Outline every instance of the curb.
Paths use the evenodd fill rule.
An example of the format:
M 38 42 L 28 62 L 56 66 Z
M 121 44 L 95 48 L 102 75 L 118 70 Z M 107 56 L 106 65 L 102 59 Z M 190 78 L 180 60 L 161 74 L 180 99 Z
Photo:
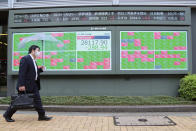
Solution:
M 196 105 L 147 105 L 129 106 L 70 106 L 52 105 L 47 105 L 43 106 L 46 111 L 53 112 L 196 112 Z M 8 105 L 0 105 L 0 110 L 6 110 L 8 107 Z

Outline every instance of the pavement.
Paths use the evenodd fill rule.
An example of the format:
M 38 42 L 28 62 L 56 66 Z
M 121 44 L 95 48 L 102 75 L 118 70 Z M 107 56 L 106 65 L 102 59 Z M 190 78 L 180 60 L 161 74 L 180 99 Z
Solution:
M 1 110 L 0 113 L 0 131 L 196 131 L 196 112 L 141 112 L 111 112 L 113 113 L 105 112 L 51 112 L 47 112 L 48 117 L 49 116 L 53 116 L 53 119 L 50 121 L 38 121 L 38 116 L 36 112 L 34 111 L 19 111 L 14 114 L 13 119 L 15 119 L 15 122 L 11 123 L 6 123 L 2 116 L 5 110 Z M 174 126 L 115 126 L 113 118 L 115 116 L 167 116 L 173 121 L 177 124 Z

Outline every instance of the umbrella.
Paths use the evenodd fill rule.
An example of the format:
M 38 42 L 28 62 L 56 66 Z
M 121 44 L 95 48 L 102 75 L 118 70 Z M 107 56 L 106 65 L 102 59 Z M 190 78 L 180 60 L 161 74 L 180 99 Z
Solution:
M 61 44 L 62 44 L 62 42 L 51 35 L 50 34 L 42 33 L 37 33 L 37 34 L 32 36 L 26 37 L 18 44 L 18 48 L 21 49 L 19 48 L 24 48 L 26 44 L 27 43 L 31 41 L 34 41 L 41 40 L 42 42 L 42 62 L 44 66 L 43 55 L 43 46 L 44 42 L 43 41 L 50 41 L 57 42 Z

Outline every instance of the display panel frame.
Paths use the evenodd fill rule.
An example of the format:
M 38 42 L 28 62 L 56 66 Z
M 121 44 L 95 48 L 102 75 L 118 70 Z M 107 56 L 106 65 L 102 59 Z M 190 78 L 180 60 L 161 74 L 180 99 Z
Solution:
M 116 49 L 117 55 L 116 63 L 117 73 L 120 74 L 184 74 L 191 73 L 192 71 L 192 58 L 191 53 L 192 55 L 192 48 L 191 50 L 192 45 L 191 38 L 191 31 L 190 27 L 178 27 L 160 26 L 149 26 L 151 27 L 143 26 L 124 26 L 122 27 L 117 27 L 117 33 L 116 31 L 117 39 Z M 174 70 L 176 69 L 170 70 L 135 70 L 121 70 L 121 64 L 120 56 L 121 56 L 120 52 L 121 48 L 120 45 L 121 41 L 120 34 L 121 31 L 156 31 L 186 31 L 187 33 L 187 62 L 187 70 Z
M 41 32 L 77 32 L 94 31 L 110 31 L 111 33 L 111 70 L 72 70 L 54 71 L 47 71 L 47 70 L 42 74 L 47 75 L 77 75 L 82 74 L 80 75 L 87 74 L 115 74 L 116 70 L 115 65 L 115 53 L 116 55 L 115 45 L 116 43 L 114 38 L 113 38 L 115 35 L 115 29 L 116 28 L 107 26 L 108 27 L 70 27 L 64 28 L 66 27 L 60 28 L 37 28 L 19 29 L 10 29 L 9 32 L 9 36 L 8 40 L 10 44 L 8 46 L 8 52 L 11 52 L 9 53 L 8 54 L 8 74 L 14 75 L 18 74 L 18 71 L 13 71 L 12 68 L 12 60 L 14 56 L 12 56 L 13 46 L 13 34 L 16 33 L 24 33 Z
M 191 23 L 191 9 L 188 7 L 90 7 L 86 8 L 60 8 L 40 9 L 35 9 L 15 10 L 10 10 L 9 15 L 9 27 L 26 27 L 53 26 L 62 26 L 81 25 L 109 25 L 107 26 L 114 25 L 128 25 L 132 24 L 137 25 L 190 25 Z M 31 23 L 14 23 L 14 15 L 17 14 L 24 14 L 24 11 L 26 14 L 41 13 L 49 13 L 56 12 L 54 13 L 63 12 L 81 12 L 84 11 L 88 11 L 86 12 L 93 11 L 120 11 L 146 11 L 169 11 L 167 12 L 174 11 L 184 11 L 185 13 L 185 20 L 183 21 L 172 21 L 154 20 L 150 20 L 146 21 L 142 20 L 128 20 L 124 21 L 120 20 L 111 20 L 87 21 L 71 21 L 55 22 L 51 22 Z
M 64 28 L 66 27 L 60 28 L 38 28 L 18 29 L 10 29 L 9 31 L 9 35 L 8 42 L 11 43 L 11 44 L 8 44 L 8 74 L 14 75 L 18 75 L 18 71 L 12 71 L 12 43 L 13 38 L 12 35 L 13 33 L 17 33 L 46 32 L 64 32 L 85 31 L 111 31 L 111 43 L 112 41 L 111 48 L 112 52 L 111 53 L 111 59 L 112 63 L 111 64 L 112 70 L 108 70 L 94 71 L 96 70 L 86 71 L 47 71 L 42 74 L 47 75 L 83 75 L 87 74 L 102 75 L 117 74 L 115 75 L 124 74 L 184 74 L 191 73 L 192 71 L 192 53 L 191 28 L 188 26 L 184 27 L 158 26 L 116 26 L 118 27 L 110 26 L 105 26 L 107 27 L 99 26 L 94 26 L 90 27 L 70 27 Z M 187 31 L 187 43 L 188 69 L 186 70 L 120 70 L 120 31 Z

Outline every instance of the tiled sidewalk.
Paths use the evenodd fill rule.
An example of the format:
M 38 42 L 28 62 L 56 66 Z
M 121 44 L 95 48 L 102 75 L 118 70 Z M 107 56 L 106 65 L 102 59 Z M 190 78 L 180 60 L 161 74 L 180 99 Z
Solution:
M 196 131 L 196 116 L 167 116 L 170 118 L 175 122 L 178 124 L 175 126 L 115 126 L 113 121 L 113 117 L 111 116 L 79 116 L 53 115 L 49 115 L 55 117 L 50 121 L 37 121 L 37 115 L 35 114 L 14 114 L 13 118 L 17 121 L 16 122 L 10 123 L 5 122 L 4 117 L 3 119 L 2 114 L 0 114 L 0 131 Z

